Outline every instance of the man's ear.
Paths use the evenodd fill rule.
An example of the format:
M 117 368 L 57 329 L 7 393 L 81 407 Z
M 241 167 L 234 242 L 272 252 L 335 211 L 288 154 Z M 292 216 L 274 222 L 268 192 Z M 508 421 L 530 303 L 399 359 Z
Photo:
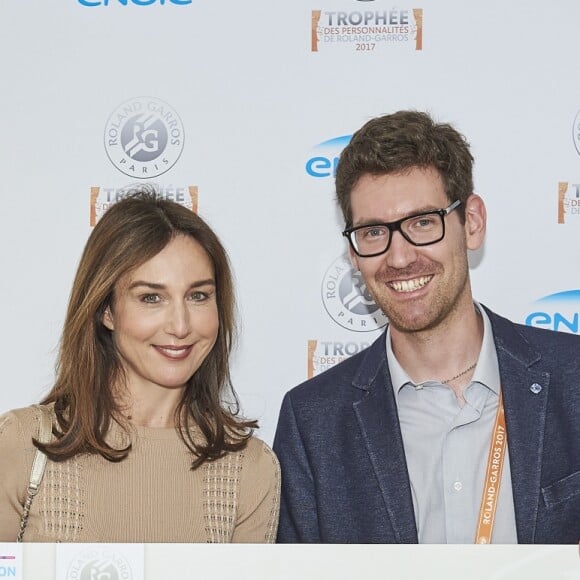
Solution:
M 483 243 L 485 237 L 486 227 L 486 220 L 487 218 L 485 205 L 482 198 L 476 194 L 471 194 L 465 202 L 465 229 L 467 248 L 471 250 L 477 250 Z
M 114 323 L 112 314 L 109 306 L 108 305 L 102 317 L 102 322 L 105 327 L 112 331 L 114 330 Z

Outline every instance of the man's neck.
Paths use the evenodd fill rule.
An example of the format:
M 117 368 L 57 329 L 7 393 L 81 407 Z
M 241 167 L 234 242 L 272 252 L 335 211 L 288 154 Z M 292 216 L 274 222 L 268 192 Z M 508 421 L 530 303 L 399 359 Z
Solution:
M 447 381 L 448 386 L 454 391 L 461 404 L 463 390 L 469 383 L 474 370 L 470 368 L 478 360 L 483 338 L 483 320 L 476 307 L 471 301 L 468 307 L 454 311 L 445 321 L 434 328 L 419 332 L 405 332 L 391 327 L 391 342 L 393 351 L 398 361 L 414 383 L 419 383 L 429 380 Z M 460 374 L 455 380 L 449 380 Z

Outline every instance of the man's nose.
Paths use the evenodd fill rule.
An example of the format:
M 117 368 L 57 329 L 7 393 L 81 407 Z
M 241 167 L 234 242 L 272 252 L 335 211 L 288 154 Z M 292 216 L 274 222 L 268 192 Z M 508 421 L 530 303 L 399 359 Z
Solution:
M 417 247 L 406 240 L 403 236 L 400 231 L 391 232 L 390 246 L 385 255 L 385 259 L 388 265 L 393 268 L 400 269 L 404 268 L 416 260 L 417 251 Z

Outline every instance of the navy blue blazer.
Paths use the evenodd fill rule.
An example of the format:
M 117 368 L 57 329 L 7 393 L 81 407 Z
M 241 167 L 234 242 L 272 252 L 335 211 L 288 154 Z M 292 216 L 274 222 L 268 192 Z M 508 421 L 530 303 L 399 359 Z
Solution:
M 284 398 L 274 443 L 282 470 L 282 499 L 278 542 L 379 543 L 417 543 L 418 539 L 406 462 L 394 396 L 386 359 L 384 334 L 369 348 L 290 391 Z M 487 310 L 492 324 L 504 398 L 518 543 L 578 543 L 580 539 L 580 336 L 517 325 Z M 529 389 L 535 382 L 543 387 L 537 395 Z

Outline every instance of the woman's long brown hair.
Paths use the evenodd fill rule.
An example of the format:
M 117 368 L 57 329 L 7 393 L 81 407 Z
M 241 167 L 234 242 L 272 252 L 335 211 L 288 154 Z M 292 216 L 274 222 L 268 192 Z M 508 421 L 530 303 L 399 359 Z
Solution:
M 34 443 L 54 461 L 61 461 L 82 453 L 96 453 L 113 462 L 124 460 L 132 446 L 119 449 L 113 447 L 105 440 L 113 420 L 127 429 L 128 423 L 121 410 L 121 403 L 115 393 L 115 385 L 123 384 L 124 373 L 112 332 L 102 324 L 103 315 L 107 307 L 112 306 L 114 287 L 121 277 L 159 253 L 175 236 L 184 235 L 193 238 L 204 248 L 213 265 L 216 287 L 219 328 L 216 344 L 189 381 L 175 413 L 176 429 L 194 457 L 192 468 L 244 447 L 258 422 L 240 418 L 238 400 L 231 383 L 229 361 L 235 334 L 235 302 L 231 270 L 225 249 L 213 231 L 199 216 L 177 203 L 160 199 L 150 190 L 128 196 L 108 209 L 91 233 L 83 252 L 72 288 L 57 360 L 55 385 L 42 402 L 46 404 L 54 403 L 57 420 L 56 440 L 49 444 Z M 194 435 L 192 426 L 200 428 L 204 441 Z

